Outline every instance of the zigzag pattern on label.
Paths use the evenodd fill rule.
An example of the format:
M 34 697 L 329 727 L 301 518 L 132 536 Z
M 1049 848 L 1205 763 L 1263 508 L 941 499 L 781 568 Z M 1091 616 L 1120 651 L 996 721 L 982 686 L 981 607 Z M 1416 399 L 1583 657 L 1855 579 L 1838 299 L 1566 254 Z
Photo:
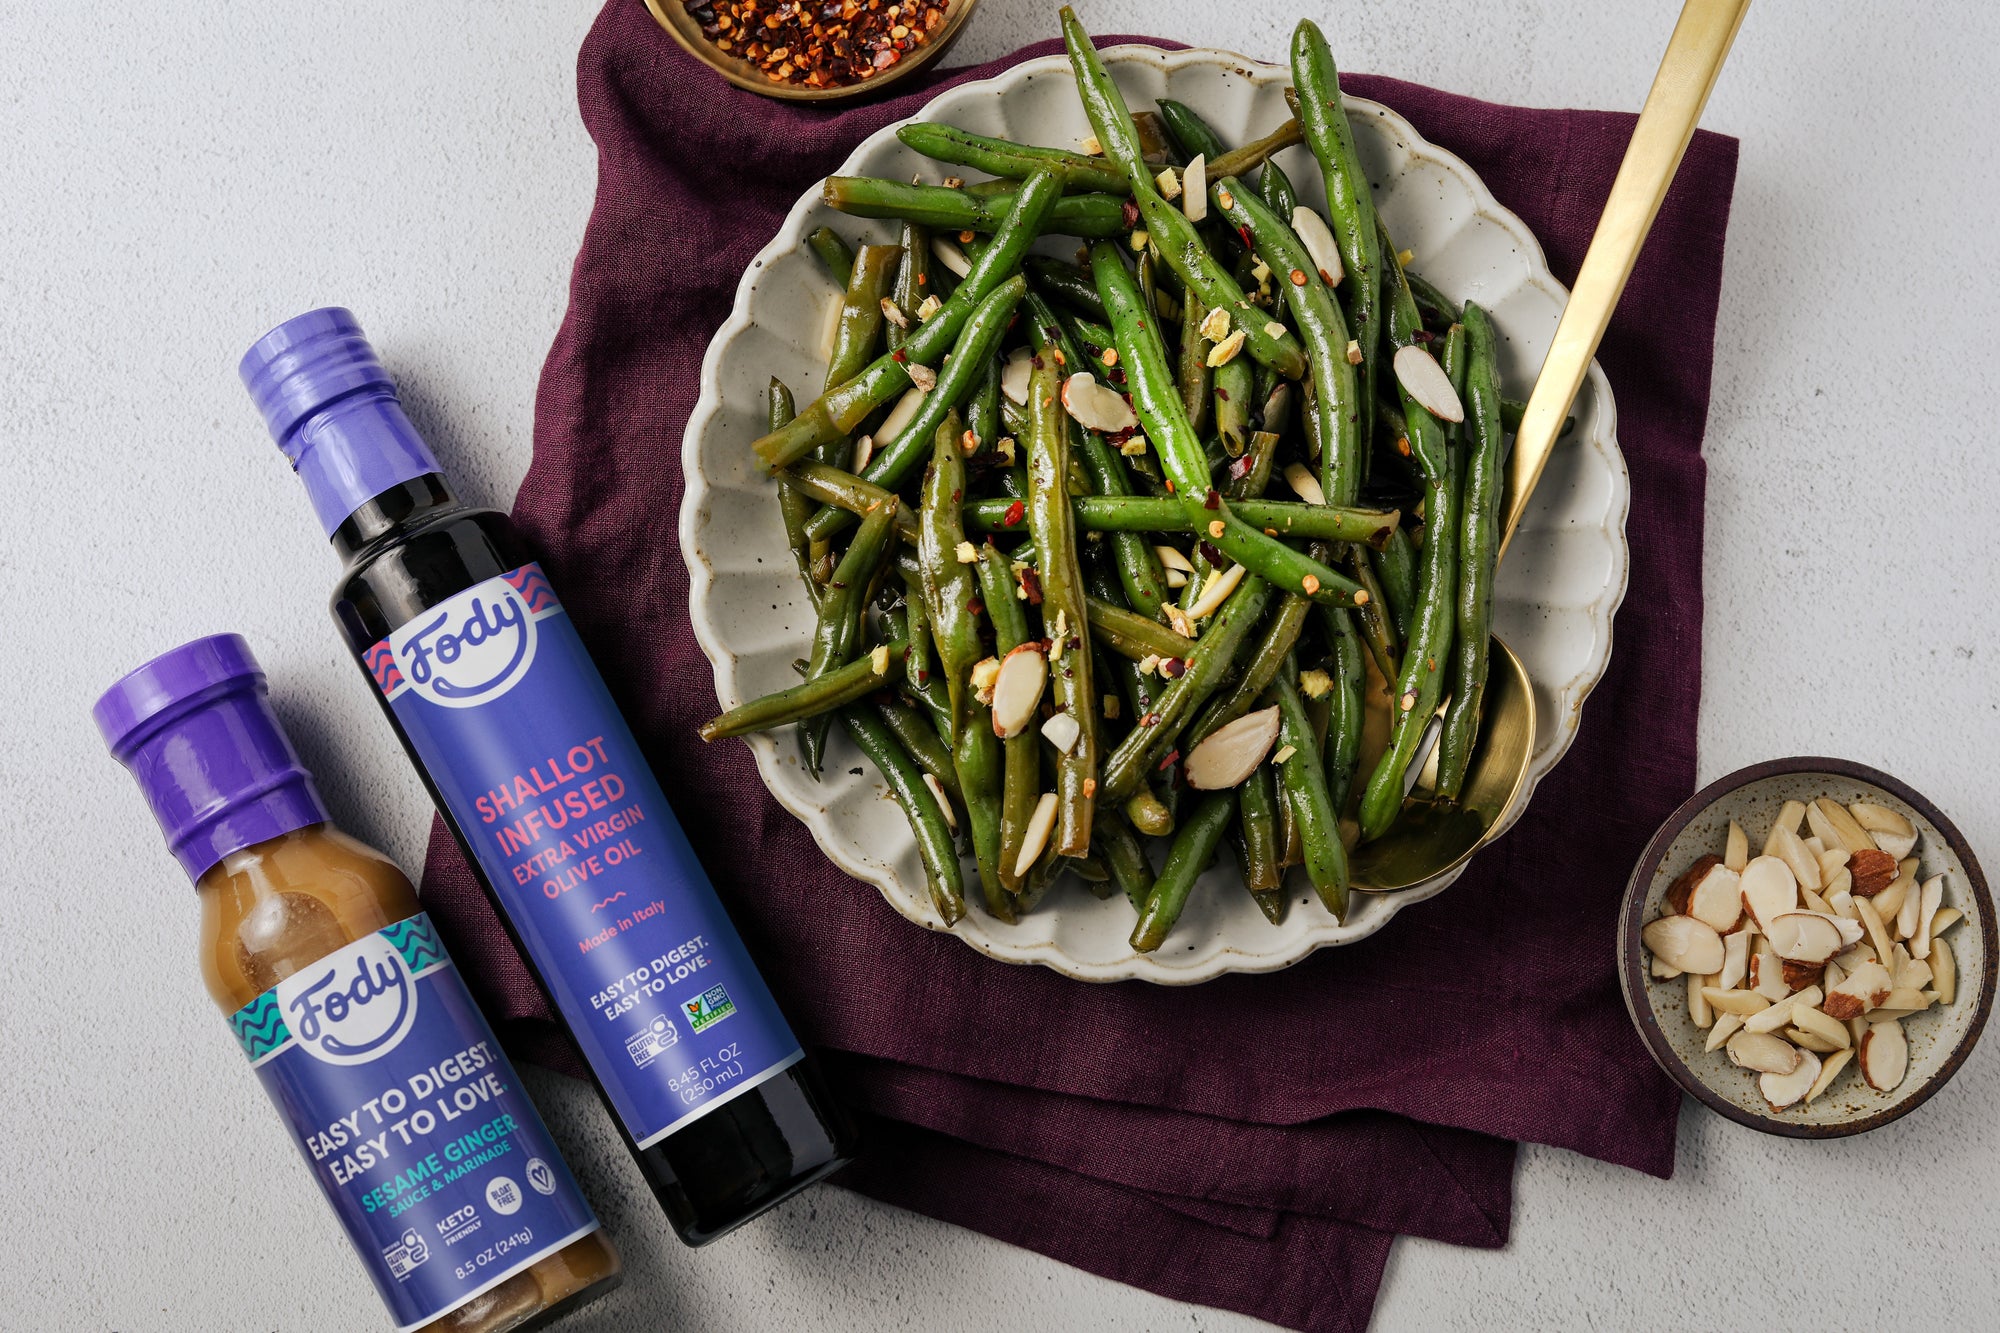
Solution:
M 531 563 L 502 575 L 505 580 L 521 597 L 531 614 L 539 617 L 561 610 L 560 603 L 537 563 Z
M 387 639 L 372 646 L 364 655 L 364 663 L 385 697 L 391 697 L 404 683 L 404 678 L 395 660 L 394 654 Z
M 419 975 L 429 968 L 448 963 L 449 958 L 427 914 L 421 913 L 386 927 L 380 932 L 402 956 L 412 975 Z
M 232 1031 L 247 1057 L 254 1063 L 288 1043 L 292 1036 L 285 1022 L 274 990 L 266 992 L 237 1011 L 229 1020 Z

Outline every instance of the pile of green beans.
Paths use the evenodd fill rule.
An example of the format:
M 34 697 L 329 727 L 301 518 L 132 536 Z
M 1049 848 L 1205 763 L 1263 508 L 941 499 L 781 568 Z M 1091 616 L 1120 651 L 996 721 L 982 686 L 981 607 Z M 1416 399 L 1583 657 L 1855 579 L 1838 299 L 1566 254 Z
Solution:
M 1074 13 L 1062 9 L 1063 37 L 1095 143 L 1033 146 L 922 121 L 896 131 L 903 145 L 940 166 L 916 181 L 834 176 L 822 196 L 834 211 L 877 221 L 852 238 L 821 225 L 807 243 L 841 296 L 820 395 L 801 407 L 775 378 L 755 459 L 774 489 L 812 632 L 787 687 L 729 709 L 701 729 L 706 740 L 789 728 L 804 769 L 817 779 L 843 735 L 874 765 L 910 822 L 933 909 L 948 926 L 974 905 L 1010 924 L 1045 901 L 1068 870 L 1098 897 L 1130 905 L 1134 950 L 1159 949 L 1226 840 L 1256 909 L 1276 924 L 1297 904 L 1343 917 L 1349 907 L 1349 851 L 1394 823 L 1433 716 L 1442 717 L 1434 801 L 1457 799 L 1479 742 L 1507 443 L 1520 406 L 1502 398 L 1492 317 L 1409 271 L 1374 208 L 1326 39 L 1306 20 L 1291 42 L 1294 118 L 1234 147 L 1190 105 L 1169 100 L 1135 117 Z M 1405 389 L 1393 366 L 1401 350 L 1436 359 L 1461 399 L 1456 414 Z M 1389 725 L 1364 725 L 1371 699 Z M 1402 511 L 1363 502 L 1401 496 Z

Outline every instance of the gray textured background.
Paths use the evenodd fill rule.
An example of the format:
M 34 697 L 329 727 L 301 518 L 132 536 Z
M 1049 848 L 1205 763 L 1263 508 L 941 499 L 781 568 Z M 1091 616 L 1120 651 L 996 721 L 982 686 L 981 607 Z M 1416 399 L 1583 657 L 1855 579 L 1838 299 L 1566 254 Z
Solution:
M 355 306 L 400 376 L 414 413 L 471 499 L 506 504 L 529 459 L 532 393 L 591 199 L 594 156 L 573 109 L 573 55 L 595 9 L 587 0 L 349 0 L 312 6 L 173 0 L 119 7 L 0 0 L 0 403 L 0 453 L 10 471 L 0 541 L 11 673 L 0 714 L 0 842 L 10 850 L 0 906 L 0 1198 L 24 1252 L 0 1305 L 6 1328 L 303 1329 L 381 1327 L 375 1299 L 201 991 L 193 960 L 196 910 L 123 773 L 98 748 L 85 708 L 112 676 L 185 637 L 230 627 L 249 635 L 280 687 L 284 711 L 349 829 L 417 866 L 429 806 L 328 625 L 321 601 L 335 572 L 296 486 L 256 423 L 233 374 L 239 352 L 271 323 L 322 301 Z M 1995 8 L 1965 2 L 1905 7 L 1768 0 L 1753 8 L 1705 123 L 1743 138 L 1710 418 L 1702 778 L 1772 755 L 1829 751 L 1887 767 L 1936 799 L 1981 847 L 1995 846 L 1992 588 L 1991 329 Z M 1402 1242 L 1391 1260 L 1379 1328 L 1914 1325 L 1995 1308 L 1995 1063 L 1984 1051 L 1924 1111 L 1866 1140 L 1823 1146 L 1768 1140 L 1689 1107 L 1669 1184 L 1550 1150 L 1524 1152 L 1513 1244 L 1499 1253 Z M 1250 1320 L 1174 1304 L 835 1189 L 821 1189 L 703 1253 L 673 1241 L 588 1092 L 530 1072 L 538 1097 L 627 1257 L 627 1285 L 570 1328 L 1249 1328 Z M 1674 18 L 1668 0 L 1351 0 L 1313 5 L 1345 65 L 1522 104 L 1637 108 Z M 1081 0 L 1086 22 L 1278 57 L 1301 0 L 1187 4 Z M 988 0 L 959 51 L 982 59 L 1055 31 L 1048 0 Z

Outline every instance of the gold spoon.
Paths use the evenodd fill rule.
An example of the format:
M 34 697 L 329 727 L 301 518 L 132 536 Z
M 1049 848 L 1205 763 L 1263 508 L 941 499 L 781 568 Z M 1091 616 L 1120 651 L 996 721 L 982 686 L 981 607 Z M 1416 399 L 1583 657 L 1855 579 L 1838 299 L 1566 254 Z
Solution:
M 1686 0 L 1515 436 L 1500 550 L 1503 555 L 1553 448 L 1746 12 L 1750 0 Z M 1486 843 L 1523 788 L 1535 745 L 1536 709 L 1531 681 L 1521 659 L 1496 635 L 1492 640 L 1481 733 L 1458 803 L 1433 803 L 1424 789 L 1436 767 L 1430 738 L 1412 768 L 1414 795 L 1386 834 L 1355 849 L 1352 858 L 1353 887 L 1364 892 L 1388 892 L 1413 886 L 1454 869 Z

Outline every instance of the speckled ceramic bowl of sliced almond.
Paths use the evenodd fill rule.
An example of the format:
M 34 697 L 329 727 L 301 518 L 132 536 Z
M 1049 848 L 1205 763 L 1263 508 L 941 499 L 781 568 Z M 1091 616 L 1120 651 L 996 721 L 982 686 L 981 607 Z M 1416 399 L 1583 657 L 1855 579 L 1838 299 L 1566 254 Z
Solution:
M 1691 1095 L 1722 1115 L 1763 1132 L 1801 1138 L 1841 1137 L 1877 1129 L 1911 1112 L 1941 1089 L 1962 1065 L 1985 1026 L 1992 1003 L 1998 946 L 1993 902 L 1978 861 L 1950 820 L 1923 796 L 1883 772 L 1850 761 L 1820 757 L 1773 760 L 1731 773 L 1697 792 L 1666 821 L 1643 853 L 1628 884 L 1619 927 L 1620 978 L 1626 1004 L 1643 1041 L 1662 1068 Z M 1919 882 L 1941 877 L 1939 910 L 1956 910 L 1962 916 L 1940 934 L 1955 978 L 1949 1003 L 1933 998 L 1927 1008 L 1897 1020 L 1909 1052 L 1901 1079 L 1885 1092 L 1870 1085 L 1853 1055 L 1817 1095 L 1776 1110 L 1767 1099 L 1758 1072 L 1733 1064 L 1727 1048 L 1706 1049 L 1715 1026 L 1696 1026 L 1689 975 L 1663 976 L 1641 935 L 1649 924 L 1673 913 L 1666 902 L 1676 882 L 1705 856 L 1724 857 L 1732 821 L 1747 833 L 1748 855 L 1756 857 L 1788 801 L 1810 804 L 1821 797 L 1845 807 L 1858 803 L 1894 813 L 1914 829 Z

